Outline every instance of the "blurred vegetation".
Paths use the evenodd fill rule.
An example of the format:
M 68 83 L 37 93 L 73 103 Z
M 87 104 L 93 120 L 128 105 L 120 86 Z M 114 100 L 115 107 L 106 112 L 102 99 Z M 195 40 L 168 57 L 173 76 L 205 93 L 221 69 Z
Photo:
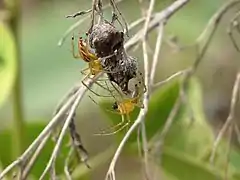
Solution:
M 71 1 L 56 1 L 52 0 L 38 1 L 24 0 L 22 4 L 22 13 L 19 48 L 17 47 L 13 33 L 6 22 L 0 22 L 0 118 L 2 125 L 0 135 L 0 161 L 3 168 L 13 160 L 10 153 L 15 147 L 9 143 L 13 135 L 10 127 L 12 126 L 11 95 L 17 75 L 16 68 L 17 61 L 16 52 L 17 48 L 21 49 L 22 69 L 23 104 L 27 122 L 24 130 L 26 135 L 24 146 L 29 145 L 43 128 L 46 123 L 50 118 L 55 105 L 72 85 L 82 77 L 80 70 L 84 68 L 84 63 L 73 59 L 70 50 L 70 36 L 64 43 L 62 47 L 58 47 L 57 43 L 64 33 L 77 19 L 65 19 L 64 16 L 80 10 L 89 9 L 90 1 L 79 0 Z M 229 160 L 227 156 L 227 143 L 225 139 L 218 150 L 214 166 L 209 165 L 209 157 L 214 138 L 214 133 L 218 126 L 226 117 L 218 112 L 223 111 L 228 114 L 229 101 L 236 70 L 240 64 L 238 60 L 239 55 L 235 51 L 226 33 L 226 27 L 228 26 L 230 17 L 235 11 L 236 7 L 225 16 L 205 57 L 198 73 L 198 77 L 193 77 L 188 85 L 187 95 L 189 100 L 188 104 L 184 104 L 175 119 L 174 124 L 167 136 L 162 154 L 161 163 L 152 165 L 153 167 L 161 165 L 161 175 L 168 180 L 186 180 L 197 179 L 201 180 L 224 179 L 227 163 L 229 180 L 240 180 L 240 151 L 238 145 L 232 143 Z M 167 26 L 166 39 L 161 54 L 157 75 L 157 80 L 163 79 L 174 72 L 189 66 L 193 61 L 196 54 L 195 49 L 190 46 L 201 32 L 209 19 L 225 1 L 221 0 L 202 0 L 200 1 L 192 1 L 172 18 Z M 93 104 L 89 98 L 85 98 L 78 111 L 79 123 L 78 122 L 79 131 L 86 147 L 90 153 L 90 164 L 93 168 L 89 170 L 81 163 L 73 173 L 74 179 L 103 179 L 109 161 L 113 154 L 116 146 L 126 131 L 123 131 L 112 137 L 92 136 L 108 123 L 114 124 L 119 120 L 119 116 L 105 112 L 100 112 L 99 107 Z M 161 130 L 171 109 L 178 95 L 180 78 L 166 85 L 159 90 L 155 91 L 150 103 L 149 112 L 146 119 L 146 127 L 149 140 Z M 122 160 L 117 168 L 117 176 L 121 179 L 142 179 L 142 174 L 138 171 L 142 168 L 138 155 L 136 133 L 129 140 Z M 131 22 L 140 17 L 140 10 L 132 7 L 138 7 L 137 0 L 122 2 L 119 7 L 127 20 Z M 37 162 L 32 172 L 32 179 L 39 177 L 48 159 L 53 148 L 53 142 L 49 142 Z M 180 51 L 172 48 L 167 41 L 173 36 L 177 38 L 177 44 L 186 48 Z M 158 1 L 155 10 L 159 11 L 170 4 L 171 0 Z M 62 172 L 63 160 L 68 148 L 64 147 L 59 159 L 58 172 Z M 75 30 L 73 34 L 84 33 L 88 27 L 89 22 L 85 22 Z M 143 62 L 140 51 L 130 52 L 130 54 L 138 57 L 139 62 Z M 152 42 L 156 39 L 156 34 L 152 33 L 150 37 L 150 49 L 155 46 Z M 109 102 L 101 101 L 101 107 L 106 109 L 110 106 Z M 132 114 L 131 119 L 135 119 L 138 109 Z M 110 18 L 110 12 L 106 11 L 106 16 Z M 214 121 L 215 128 L 210 125 Z

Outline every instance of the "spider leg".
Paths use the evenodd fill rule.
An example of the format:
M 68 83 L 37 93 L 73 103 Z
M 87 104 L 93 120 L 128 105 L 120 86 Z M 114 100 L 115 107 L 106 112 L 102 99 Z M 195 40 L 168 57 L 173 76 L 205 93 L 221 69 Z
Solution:
M 93 135 L 100 135 L 104 136 L 113 135 L 119 132 L 125 128 L 125 127 L 129 125 L 130 121 L 129 119 L 126 123 L 125 121 L 125 117 L 124 115 L 120 116 L 122 117 L 122 121 L 116 125 L 113 126 L 109 128 L 107 128 L 111 130 L 112 129 L 116 129 L 114 128 L 121 127 L 116 130 L 112 132 L 106 132 L 106 130 L 104 130 L 100 133 L 96 134 Z
M 87 85 L 83 82 L 85 81 L 82 81 L 82 84 L 90 91 L 94 94 L 99 97 L 113 97 L 110 95 L 102 95 L 98 93 L 93 90 Z M 102 85 L 97 82 L 94 83 L 98 85 L 101 87 L 104 87 Z
M 75 49 L 74 40 L 74 36 L 73 34 L 71 41 L 72 50 L 72 54 L 75 59 L 78 59 L 82 57 L 80 55 L 75 53 Z
M 81 69 L 81 74 L 88 76 L 90 76 L 88 74 L 90 73 L 85 72 L 89 70 L 89 66 L 88 68 L 86 68 L 82 70 Z M 85 76 L 84 80 L 86 78 Z
M 86 87 L 89 89 L 87 90 L 89 90 L 97 96 L 102 97 L 113 97 L 111 95 L 105 96 L 107 95 L 101 95 L 92 90 L 91 88 L 84 83 L 84 81 L 86 78 L 90 78 L 93 79 L 90 77 L 90 73 L 86 73 L 87 70 L 89 70 L 89 66 L 88 68 L 82 70 L 81 73 L 87 76 L 83 78 L 85 79 L 82 80 L 82 84 Z M 103 85 L 96 81 L 95 84 L 102 88 L 103 89 L 108 91 L 112 91 L 107 88 L 103 86 Z M 99 81 L 103 81 L 105 80 L 101 80 Z
M 124 32 L 124 28 L 122 24 L 118 18 L 117 13 L 118 13 L 123 21 L 125 27 L 126 35 L 129 36 L 128 25 L 120 10 L 119 11 L 118 7 L 114 1 L 115 0 L 110 0 L 110 4 L 111 4 L 113 10 L 112 13 L 112 21 L 114 22 L 116 19 L 122 28 Z

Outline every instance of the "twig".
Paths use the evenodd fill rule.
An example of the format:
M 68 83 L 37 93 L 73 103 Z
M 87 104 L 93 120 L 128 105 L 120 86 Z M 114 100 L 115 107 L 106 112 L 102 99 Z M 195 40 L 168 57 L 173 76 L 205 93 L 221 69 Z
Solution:
M 80 11 L 72 14 L 70 15 L 66 15 L 66 18 L 76 18 L 77 16 L 81 16 L 86 14 L 92 12 L 92 9 L 89 9 L 85 11 Z
M 151 70 L 150 79 L 150 85 L 153 86 L 154 84 L 154 79 L 156 72 L 159 56 L 160 51 L 162 43 L 163 36 L 164 30 L 163 32 L 164 28 L 164 22 L 163 22 L 159 25 L 158 36 L 156 41 L 155 52 L 153 58 L 152 66 Z
M 89 18 L 90 14 L 87 14 L 87 16 L 81 19 L 67 29 L 64 34 L 62 38 L 59 40 L 58 45 L 58 46 L 62 46 L 63 43 L 68 35 L 79 26 L 85 21 Z M 103 7 L 102 9 L 104 10 L 110 7 L 112 5 L 108 4 L 104 6 Z M 124 0 L 118 0 L 114 3 L 119 3 L 123 1 Z M 92 9 L 90 9 L 86 11 L 90 11 L 91 13 Z M 78 12 L 74 14 L 80 13 Z
M 157 26 L 164 21 L 168 21 L 166 20 L 171 17 L 175 12 L 188 2 L 188 0 L 179 0 L 177 1 L 176 1 L 162 12 L 155 16 L 151 22 L 149 19 L 149 26 L 147 20 L 145 23 L 145 31 L 143 30 L 139 31 L 136 35 L 125 44 L 125 48 L 132 48 L 138 41 L 142 39 L 142 34 L 144 34 L 144 32 L 148 33 L 151 29 Z M 144 107 L 145 108 L 141 109 L 137 118 L 134 122 L 134 123 L 127 132 L 120 143 L 114 155 L 109 167 L 106 177 L 106 179 L 110 178 L 111 179 L 115 179 L 115 165 L 118 158 L 125 144 L 130 136 L 133 132 L 139 125 L 141 123 L 144 121 L 146 114 L 148 110 L 149 95 L 148 89 L 147 91 L 144 95 L 143 101 Z M 146 54 L 144 55 L 145 79 L 145 83 L 148 87 L 149 83 L 149 79 L 148 58 Z M 143 42 L 143 50 L 144 48 L 146 53 L 146 47 Z M 146 25 L 147 23 L 147 27 L 146 29 Z M 146 38 L 146 37 L 147 36 L 143 37 Z
M 21 156 L 4 169 L 0 174 L 0 180 L 12 169 L 16 166 L 26 162 L 30 155 L 34 152 L 45 137 L 60 123 L 62 119 L 60 117 L 67 111 L 74 101 L 76 97 L 76 95 L 73 96 L 73 97 L 69 99 L 66 103 L 52 119 L 49 123 L 39 135 L 27 149 Z M 100 72 L 99 76 L 94 76 L 96 77 L 92 78 L 87 79 L 85 83 L 90 87 L 102 74 Z M 78 93 L 76 94 L 82 94 L 82 96 L 84 95 L 87 90 L 87 89 L 83 84 L 79 89 Z
M 215 33 L 220 21 L 225 13 L 226 13 L 229 8 L 231 8 L 238 3 L 240 3 L 240 0 L 232 0 L 223 5 L 212 17 L 209 21 L 207 25 L 203 31 L 197 39 L 196 42 L 197 47 L 204 38 L 207 40 L 203 44 L 202 48 L 199 48 L 198 51 L 199 53 L 195 62 L 193 66 L 194 71 L 195 71 L 209 46 L 210 43 Z M 210 35 L 207 35 L 208 34 Z
M 207 50 L 219 23 L 218 23 L 221 19 L 225 12 L 236 3 L 240 2 L 239 0 L 234 0 L 236 1 L 231 1 L 226 4 L 216 13 L 213 16 L 208 23 L 204 30 L 197 39 L 196 42 L 198 46 L 200 42 L 202 42 L 204 38 L 206 39 L 202 46 L 203 47 L 198 50 L 198 55 L 191 68 L 184 72 L 185 73 L 187 72 L 182 82 L 182 83 L 186 85 L 188 80 L 196 71 Z M 177 101 L 176 101 L 172 110 L 167 120 L 163 130 L 160 136 L 160 140 L 155 146 L 155 152 L 161 146 L 162 142 L 162 140 L 169 129 L 172 123 L 177 111 L 178 111 L 182 102 L 182 98 L 178 97 Z M 178 76 L 182 73 L 177 73 Z M 177 77 L 174 74 L 173 77 Z M 157 85 L 161 85 L 161 81 L 160 83 Z M 169 80 L 167 79 L 166 83 Z
M 230 125 L 233 125 L 234 121 L 233 123 L 235 117 L 235 113 L 236 103 L 238 99 L 239 90 L 240 82 L 240 72 L 238 72 L 234 85 L 232 93 L 232 97 L 231 101 L 230 110 L 228 117 L 226 121 L 220 130 L 214 142 L 213 147 L 211 152 L 210 161 L 211 165 L 213 162 L 215 157 L 216 151 L 223 136 Z
M 45 177 L 46 173 L 51 169 L 49 168 L 55 168 L 55 162 L 59 151 L 62 143 L 62 141 L 71 121 L 73 116 L 76 111 L 77 108 L 85 93 L 87 89 L 88 88 L 85 88 L 80 91 L 81 89 L 79 91 L 77 95 L 76 99 L 73 104 L 68 114 L 67 119 L 66 119 L 60 134 L 56 144 L 54 148 L 53 152 L 47 165 L 39 180 L 41 180 Z
M 90 167 L 87 162 L 88 158 L 88 153 L 86 149 L 84 147 L 79 134 L 78 133 L 76 129 L 76 126 L 74 120 L 75 122 L 75 115 L 76 117 L 75 112 L 70 122 L 69 127 L 70 135 L 72 140 L 72 144 L 76 150 L 78 154 L 78 155 L 82 162 L 84 162 L 87 167 L 90 168 Z
M 181 96 L 177 96 L 179 97 L 177 98 L 173 107 L 167 119 L 161 132 L 159 133 L 161 134 L 156 134 L 154 138 L 152 138 L 157 140 L 157 141 L 154 145 L 152 153 L 154 154 L 158 154 L 156 155 L 159 156 L 158 152 L 162 152 L 158 150 L 161 149 L 165 138 L 173 122 L 173 121 L 177 114 L 179 110 L 182 103 L 182 101 Z
M 149 33 L 154 29 L 163 21 L 168 19 L 182 7 L 187 3 L 190 1 L 188 0 L 178 0 L 161 12 L 155 14 L 152 18 L 152 19 L 149 24 L 147 31 Z M 143 34 L 143 30 L 139 30 L 125 45 L 125 49 L 127 46 L 130 50 L 132 48 L 138 43 L 139 39 L 142 39 Z
M 129 36 L 128 26 L 127 22 L 123 16 L 121 12 L 118 8 L 116 4 L 115 0 L 109 0 L 111 5 L 113 9 L 113 16 L 117 15 L 116 12 L 117 11 L 121 17 L 122 20 L 125 26 L 125 30 L 124 28 L 119 20 L 118 21 L 120 25 L 123 29 L 124 33 L 126 33 L 127 36 Z
M 158 88 L 164 85 L 174 79 L 184 74 L 191 69 L 184 69 L 186 70 L 179 71 L 170 76 L 164 80 L 154 84 L 153 86 L 154 88 Z
M 81 83 L 79 83 L 79 82 L 72 87 L 63 97 L 58 103 L 53 113 L 53 116 L 55 116 L 66 102 L 73 96 L 76 94 L 80 87 L 81 87 L 82 82 L 80 81 Z
M 128 27 L 129 31 L 139 25 L 145 21 L 145 17 L 142 17 L 138 19 L 131 23 Z
M 219 22 L 223 16 L 229 9 L 233 7 L 237 4 L 240 3 L 240 0 L 230 0 L 232 1 L 227 1 L 212 17 L 209 21 L 205 28 L 198 38 L 197 37 L 196 43 L 199 43 L 206 37 L 208 37 L 207 40 L 208 39 L 210 38 L 207 36 L 207 34 L 210 34 L 210 37 L 212 33 L 213 35 L 213 31 L 214 33 L 219 24 Z
M 74 149 L 72 146 L 68 154 L 66 159 L 65 160 L 64 170 L 67 180 L 72 180 L 71 173 L 70 175 L 69 169 L 69 165 L 71 157 L 74 151 Z
M 39 155 L 47 142 L 48 138 L 49 140 L 50 134 L 50 132 L 42 141 L 39 145 L 32 157 L 25 168 L 24 169 L 23 173 L 22 174 L 21 180 L 25 180 L 28 176 L 28 175 L 37 159 L 39 156 Z
M 148 105 L 150 89 L 150 80 L 149 65 L 149 61 L 147 49 L 147 36 L 148 28 L 151 18 L 152 15 L 155 2 L 155 0 L 151 0 L 149 6 L 145 22 L 143 29 L 142 47 L 143 51 L 144 66 L 145 80 L 146 91 L 144 94 L 144 102 L 143 100 L 145 112 L 146 114 L 148 110 Z M 148 155 L 148 147 L 146 134 L 144 118 L 145 120 L 145 114 L 143 119 L 141 122 L 141 131 L 143 142 L 142 144 L 144 153 L 144 157 L 145 171 L 147 179 L 151 179 L 150 176 L 149 170 Z
M 230 21 L 230 24 L 227 31 L 230 38 L 236 50 L 239 52 L 240 50 L 238 46 L 237 42 L 233 36 L 233 28 L 237 28 L 237 29 L 240 34 L 240 30 L 239 26 L 238 19 L 240 15 L 240 11 L 238 11 Z
M 107 180 L 110 177 L 114 177 L 112 176 L 116 174 L 115 173 L 114 171 L 116 162 L 119 157 L 120 154 L 125 144 L 132 133 L 139 125 L 144 119 L 146 114 L 145 109 L 141 109 L 139 114 L 138 117 L 134 123 L 127 132 L 120 143 L 117 149 L 118 150 L 116 150 L 111 162 L 107 173 L 106 178 Z
M 228 180 L 229 164 L 230 158 L 231 144 L 232 140 L 233 128 L 233 123 L 229 128 L 228 137 L 227 148 L 226 153 L 225 172 L 225 180 Z

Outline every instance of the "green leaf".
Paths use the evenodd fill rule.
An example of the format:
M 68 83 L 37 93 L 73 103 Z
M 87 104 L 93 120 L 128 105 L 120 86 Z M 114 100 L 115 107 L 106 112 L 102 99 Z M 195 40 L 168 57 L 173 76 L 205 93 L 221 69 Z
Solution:
M 165 145 L 172 147 L 176 150 L 184 152 L 193 155 L 191 156 L 196 156 L 200 157 L 204 156 L 203 153 L 205 153 L 212 144 L 214 139 L 213 134 L 211 128 L 208 124 L 204 114 L 202 100 L 202 96 L 201 87 L 199 83 L 196 78 L 193 78 L 189 81 L 186 93 L 186 102 L 182 104 L 182 108 L 179 116 L 175 118 L 175 122 L 169 132 L 165 142 Z
M 178 95 L 179 86 L 179 82 L 177 81 L 172 81 L 172 82 L 168 84 L 160 89 L 155 91 L 153 94 L 150 99 L 149 110 L 146 119 L 146 124 L 147 134 L 150 139 L 157 131 L 159 131 L 162 127 L 167 117 L 170 112 L 173 105 Z M 121 115 L 107 111 L 105 110 L 107 109 L 111 109 L 113 102 L 108 102 L 104 101 L 106 102 L 101 102 L 100 105 L 103 110 L 106 114 L 108 118 L 108 120 L 110 120 L 113 125 L 119 123 L 117 122 L 121 122 Z M 139 110 L 139 108 L 135 108 L 135 109 L 130 115 L 130 119 L 132 124 L 137 117 Z M 125 129 L 117 133 L 116 136 L 117 139 L 121 140 L 122 136 L 126 133 L 127 129 L 126 127 Z M 137 139 L 137 133 L 133 133 L 128 142 L 129 143 L 135 143 Z
M 11 137 L 11 129 L 6 129 L 0 132 L 0 144 L 4 145 L 0 147 L 0 162 L 2 163 L 3 167 L 5 167 L 13 161 L 13 159 L 11 159 L 11 154 L 8 152 L 11 152 L 11 148 L 15 148 L 10 146 L 13 145 L 10 142 L 12 138 Z M 39 177 L 46 166 L 54 147 L 54 143 L 50 139 L 46 144 L 35 164 L 31 171 L 31 175 L 36 176 L 34 177 Z M 44 128 L 46 124 L 42 120 L 37 122 L 27 124 L 26 130 L 26 134 L 29 135 L 24 139 L 26 140 L 26 144 L 29 146 Z M 67 142 L 67 138 L 65 138 L 61 149 L 61 153 L 59 154 L 58 159 L 56 164 L 56 168 L 57 172 L 63 172 L 64 163 L 64 159 L 69 149 L 70 148 L 66 146 Z
M 223 180 L 223 176 L 222 173 L 217 172 L 210 168 L 210 166 L 205 165 L 195 159 L 195 157 L 190 156 L 187 154 L 183 154 L 178 151 L 176 151 L 172 148 L 166 148 L 165 146 L 164 151 L 162 157 L 162 166 L 165 171 L 170 174 L 176 177 L 180 180 L 193 180 L 191 179 L 198 180 L 212 180 L 214 179 Z
M 4 24 L 0 22 L 0 83 L 0 104 L 1 106 L 10 93 L 13 86 L 16 74 L 16 48 L 14 39 L 12 34 L 9 28 Z
M 211 128 L 206 119 L 203 108 L 201 86 L 197 79 L 193 77 L 190 80 L 187 86 L 186 93 L 186 101 L 182 105 L 170 129 L 164 142 L 164 149 L 162 155 L 162 167 L 166 172 L 180 180 L 195 179 L 207 179 L 211 180 L 217 177 L 223 179 L 226 166 L 226 157 L 227 143 L 221 143 L 220 147 L 217 151 L 216 156 L 216 160 L 214 167 L 210 167 L 209 158 L 214 140 L 214 136 Z M 155 92 L 151 99 L 149 107 L 149 111 L 146 118 L 146 127 L 147 133 L 149 140 L 157 132 L 161 130 L 171 110 L 178 95 L 179 87 L 178 81 L 173 81 L 165 87 Z M 233 147 L 230 154 L 229 171 L 228 173 L 229 179 L 237 179 L 239 169 L 237 160 L 240 153 Z M 130 148 L 135 155 L 137 148 L 136 143 L 136 134 L 134 134 L 128 143 L 134 145 Z M 123 136 L 125 132 L 121 132 L 117 134 L 118 139 Z M 113 115 L 107 114 L 110 118 L 114 118 Z

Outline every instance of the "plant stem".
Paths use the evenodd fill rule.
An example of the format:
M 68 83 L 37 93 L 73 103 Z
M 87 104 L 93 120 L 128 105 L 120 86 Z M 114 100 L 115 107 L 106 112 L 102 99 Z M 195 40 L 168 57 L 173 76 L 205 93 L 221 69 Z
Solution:
M 12 158 L 15 158 L 14 159 L 20 155 L 23 151 L 25 146 L 24 145 L 24 122 L 22 94 L 21 69 L 21 62 L 20 43 L 19 34 L 20 12 L 20 8 L 21 10 L 20 1 L 18 0 L 5 0 L 6 7 L 10 10 L 11 16 L 9 20 L 9 25 L 12 31 L 15 40 L 16 48 L 16 72 L 17 70 L 15 82 L 13 90 L 13 122 L 12 143 Z

